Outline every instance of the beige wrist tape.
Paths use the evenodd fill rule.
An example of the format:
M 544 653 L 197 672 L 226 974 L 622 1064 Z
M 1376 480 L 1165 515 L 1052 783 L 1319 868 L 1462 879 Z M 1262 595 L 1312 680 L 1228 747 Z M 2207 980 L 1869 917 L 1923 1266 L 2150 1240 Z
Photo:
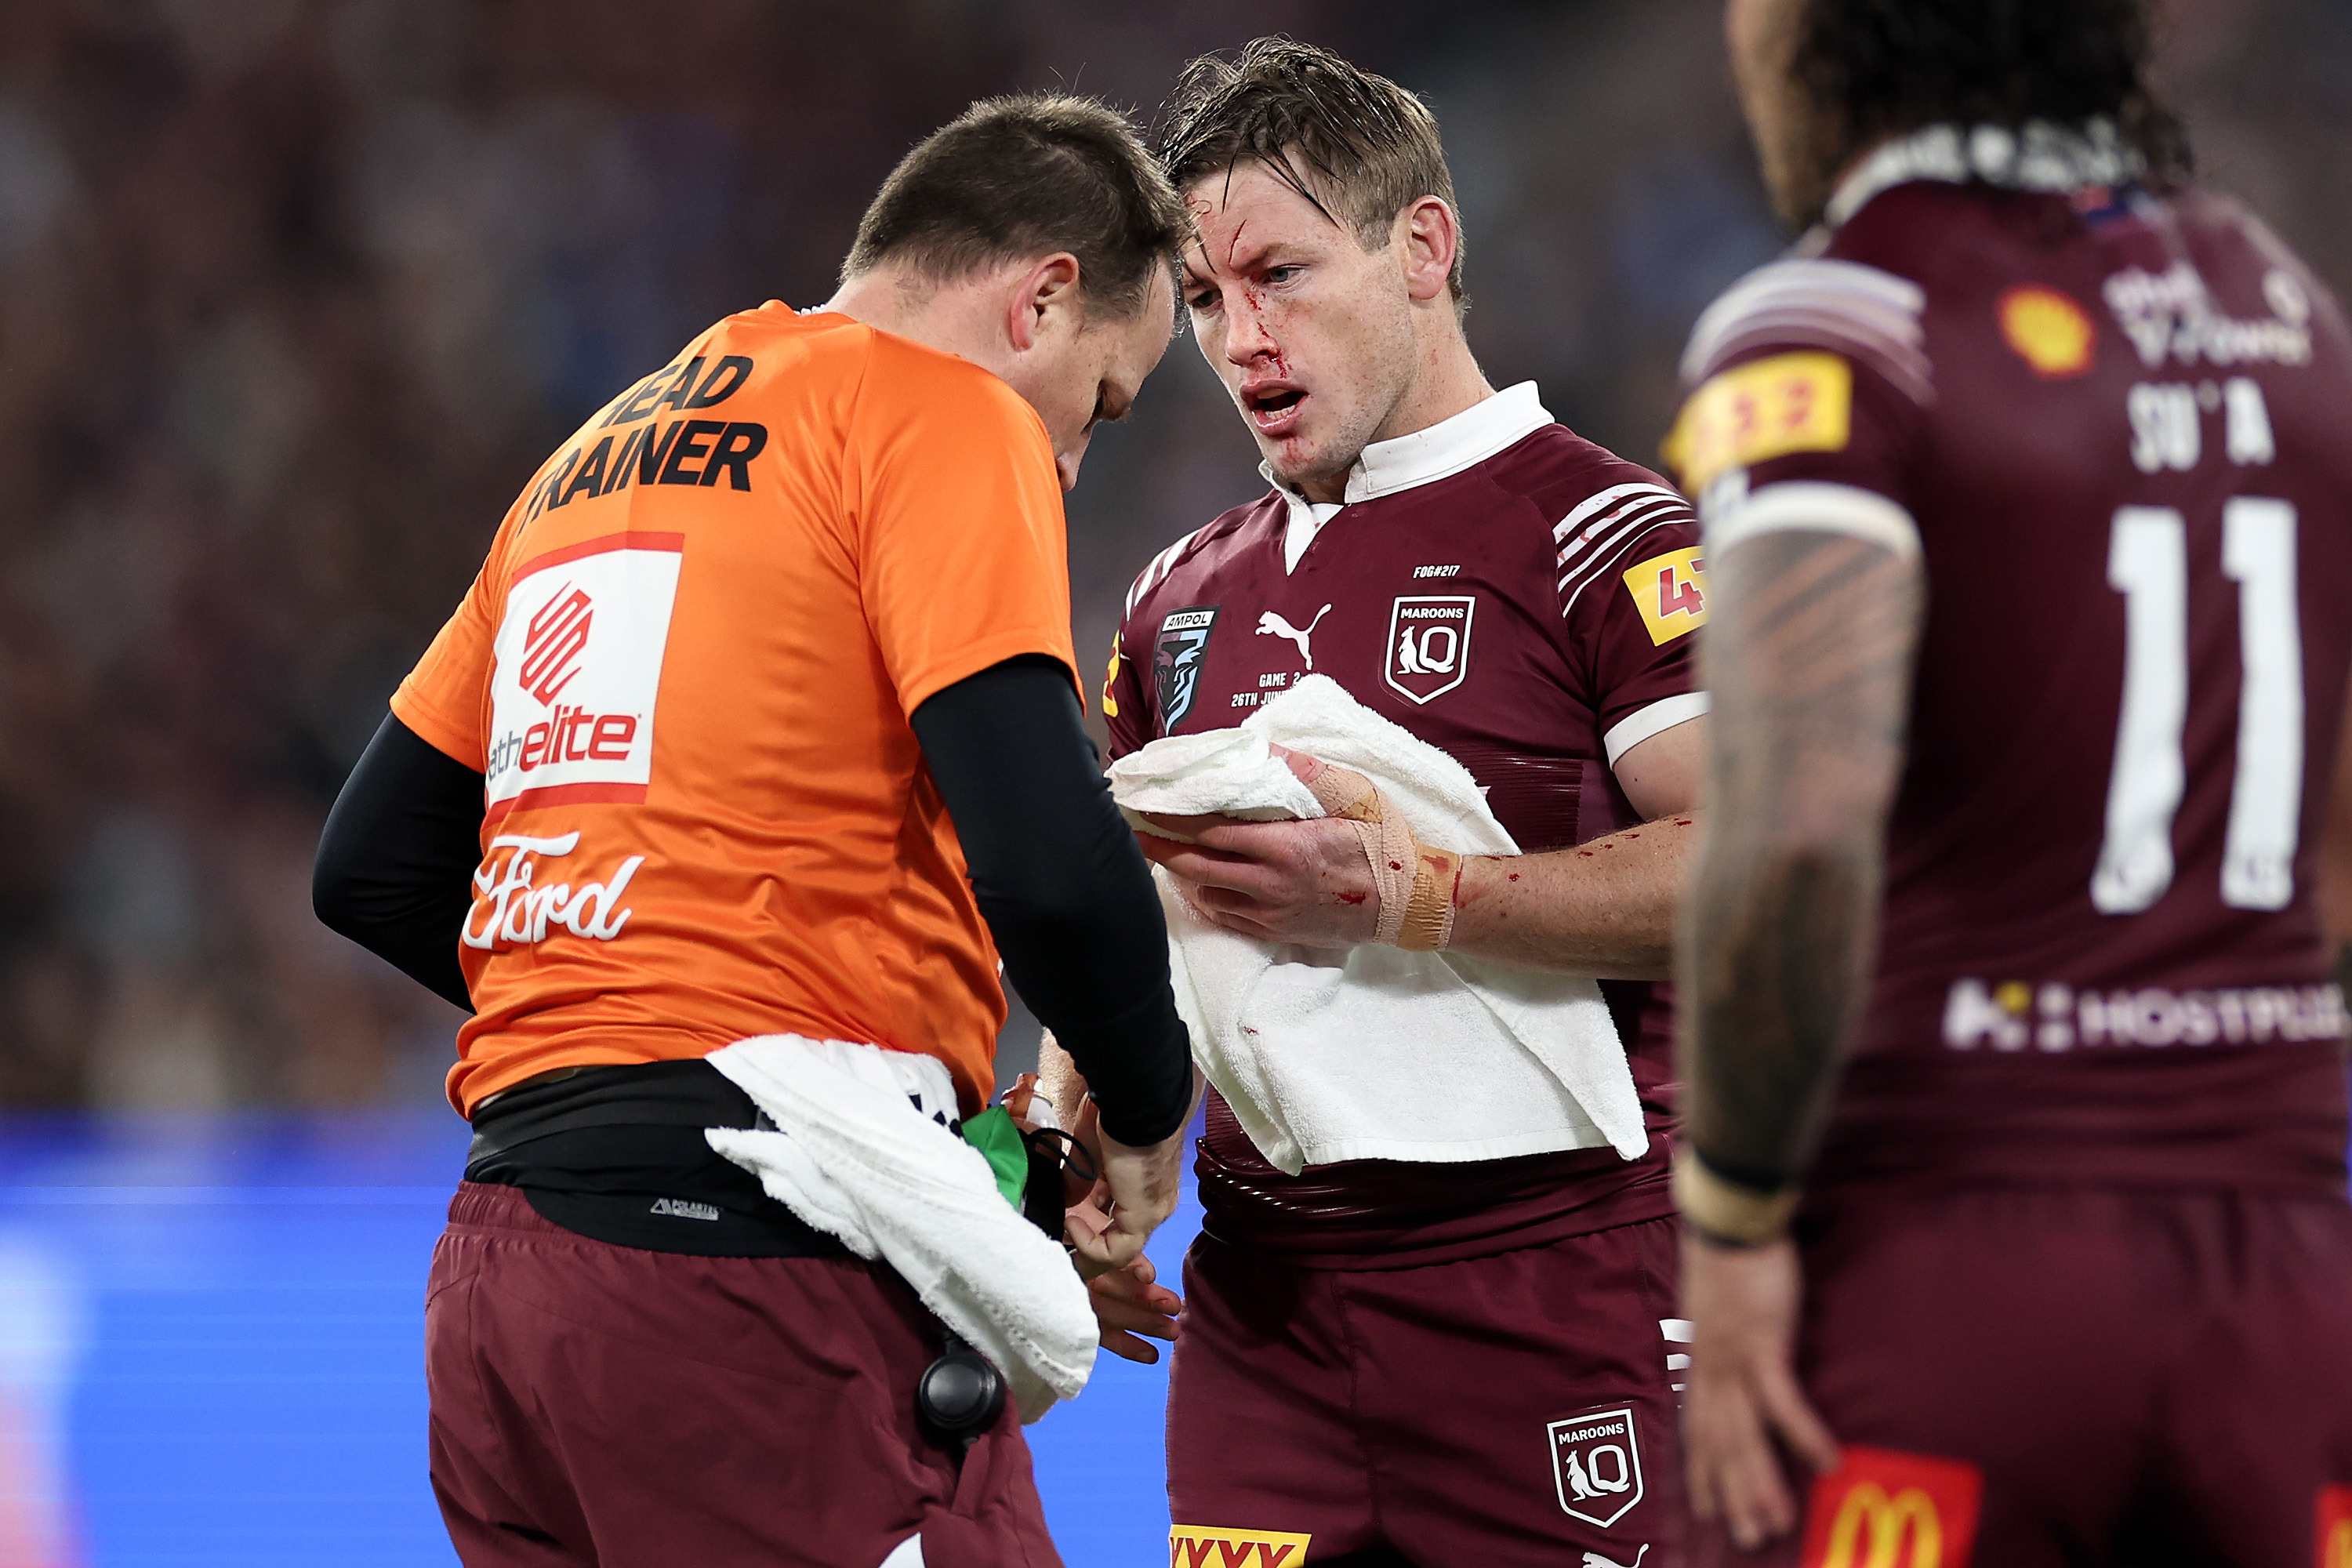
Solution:
M 1327 763 L 1309 786 L 1330 818 L 1348 822 L 1355 829 L 1369 861 L 1379 903 L 1375 942 L 1413 951 L 1436 951 L 1445 947 L 1450 940 L 1462 857 L 1418 844 L 1400 811 L 1365 774 Z
M 1672 1192 L 1678 1210 L 1693 1227 L 1713 1237 L 1738 1245 L 1761 1245 L 1783 1235 L 1800 1202 L 1800 1191 L 1792 1185 L 1768 1195 L 1729 1182 L 1705 1168 L 1693 1150 L 1686 1144 L 1677 1148 L 1673 1158 Z

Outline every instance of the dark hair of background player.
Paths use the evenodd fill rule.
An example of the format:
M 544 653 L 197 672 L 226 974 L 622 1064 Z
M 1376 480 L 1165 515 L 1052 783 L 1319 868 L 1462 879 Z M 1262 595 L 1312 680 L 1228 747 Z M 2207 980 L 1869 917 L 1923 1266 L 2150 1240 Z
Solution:
M 1327 50 L 1278 36 L 1253 39 L 1234 60 L 1205 55 L 1185 68 L 1162 114 L 1160 151 L 1170 179 L 1180 192 L 1214 173 L 1229 174 L 1244 161 L 1255 161 L 1336 223 L 1353 229 L 1367 248 L 1387 243 L 1396 216 L 1412 202 L 1433 195 L 1454 206 L 1454 188 L 1435 119 L 1419 98 L 1389 79 L 1365 72 Z M 1463 284 L 1463 248 L 1458 243 L 1448 287 L 1458 310 L 1467 305 Z
M 1171 262 L 1190 226 L 1181 204 L 1128 119 L 1096 100 L 1061 94 L 1035 94 L 984 100 L 914 147 L 891 173 L 865 214 L 842 271 L 845 281 L 887 261 L 903 262 L 941 281 L 964 277 L 984 267 L 1066 251 L 1078 259 L 1082 297 L 1110 318 L 1129 319 L 1143 305 L 1151 271 Z
M 1792 68 L 1796 80 L 1817 111 L 1812 130 L 1823 188 L 1853 156 L 1878 142 L 1935 123 L 2019 125 L 2036 119 L 2071 127 L 2104 116 L 2146 162 L 2148 181 L 2160 186 L 2185 181 L 2191 169 L 2189 143 L 2182 124 L 2159 100 L 2147 82 L 2153 28 L 2144 0 L 1804 0 L 1795 24 Z

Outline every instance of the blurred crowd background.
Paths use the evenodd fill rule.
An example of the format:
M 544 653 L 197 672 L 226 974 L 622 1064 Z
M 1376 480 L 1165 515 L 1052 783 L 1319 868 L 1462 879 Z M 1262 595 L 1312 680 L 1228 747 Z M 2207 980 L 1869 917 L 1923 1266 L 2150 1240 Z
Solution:
M 1692 317 L 1721 286 L 1778 248 L 1722 67 L 1717 0 L 1197 0 L 1157 6 L 1031 0 L 11 0 L 0 7 L 0 1105 L 126 1109 L 425 1104 L 437 1095 L 457 1016 L 312 922 L 306 887 L 317 828 L 395 684 L 460 595 L 512 495 L 565 431 L 716 317 L 768 300 L 822 301 L 866 198 L 905 148 L 977 96 L 1054 86 L 1096 94 L 1150 117 L 1184 58 L 1276 29 L 1333 47 L 1425 94 L 1444 126 L 1467 229 L 1471 340 L 1496 385 L 1534 377 L 1557 417 L 1645 461 L 1673 411 L 1673 363 Z M 2175 0 L 2163 73 L 2211 182 L 2251 199 L 2343 291 L 2352 288 L 2352 6 L 2342 0 Z M 1093 679 L 1129 577 L 1156 549 L 1259 489 L 1247 437 L 1188 342 L 1149 386 L 1133 422 L 1100 437 L 1070 507 L 1078 642 Z

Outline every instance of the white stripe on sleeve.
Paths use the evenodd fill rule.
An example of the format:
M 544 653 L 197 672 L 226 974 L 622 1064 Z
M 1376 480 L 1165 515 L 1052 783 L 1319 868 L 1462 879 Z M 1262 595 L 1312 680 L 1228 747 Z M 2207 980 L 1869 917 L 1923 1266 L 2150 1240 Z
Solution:
M 1706 714 L 1712 705 L 1709 692 L 1695 691 L 1660 700 L 1632 713 L 1612 727 L 1602 737 L 1605 753 L 1612 768 L 1623 752 L 1662 732 Z
M 1704 543 L 1710 561 L 1751 537 L 1779 531 L 1800 531 L 1842 533 L 1870 542 L 1906 558 L 1916 556 L 1921 548 L 1916 521 L 1905 508 L 1883 495 L 1857 487 L 1830 482 L 1791 480 L 1769 485 L 1743 495 L 1727 495 L 1722 504 L 1705 507 Z

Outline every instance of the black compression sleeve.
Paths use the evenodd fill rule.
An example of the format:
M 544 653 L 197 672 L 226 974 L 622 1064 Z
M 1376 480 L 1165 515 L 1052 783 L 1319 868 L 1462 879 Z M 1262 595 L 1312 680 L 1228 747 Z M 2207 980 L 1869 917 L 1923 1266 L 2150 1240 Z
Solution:
M 958 831 L 978 900 L 1014 986 L 1086 1075 L 1107 1133 L 1125 1144 L 1154 1143 L 1179 1131 L 1191 1103 L 1191 1047 L 1170 989 L 1164 922 L 1144 859 L 1112 802 L 1065 666 L 1044 656 L 1023 656 L 983 670 L 937 693 L 916 710 L 911 722 Z
M 460 934 L 472 896 L 471 877 L 480 858 L 485 777 L 446 755 L 388 715 L 343 786 L 327 822 L 314 864 L 313 905 L 320 921 L 461 1007 L 472 1010 L 458 958 Z

